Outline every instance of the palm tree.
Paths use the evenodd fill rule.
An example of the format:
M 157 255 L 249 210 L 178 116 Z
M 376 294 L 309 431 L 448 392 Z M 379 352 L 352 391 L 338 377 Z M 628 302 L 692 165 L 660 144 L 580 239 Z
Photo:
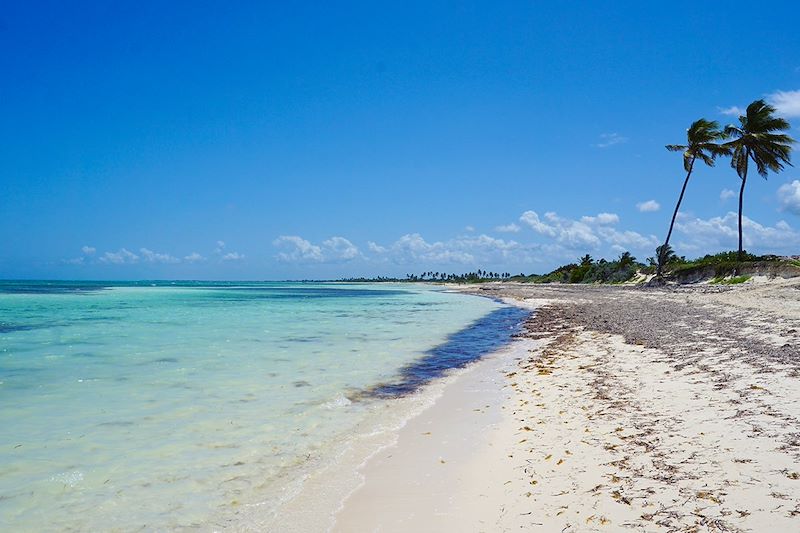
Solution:
M 756 100 L 748 106 L 744 115 L 739 117 L 740 126 L 728 125 L 724 131 L 725 135 L 734 139 L 724 145 L 732 152 L 731 166 L 735 169 L 741 180 L 738 217 L 738 260 L 743 260 L 742 230 L 743 196 L 747 178 L 749 160 L 754 161 L 758 174 L 766 179 L 769 170 L 777 173 L 784 169 L 784 163 L 791 166 L 790 155 L 794 141 L 790 136 L 779 132 L 787 130 L 791 127 L 787 121 L 774 115 L 776 109 L 762 100 Z
M 686 191 L 687 186 L 692 173 L 695 161 L 699 159 L 709 166 L 714 166 L 716 157 L 730 154 L 730 149 L 715 142 L 725 140 L 725 133 L 719 129 L 719 124 L 715 121 L 711 121 L 701 118 L 691 124 L 687 131 L 687 145 L 666 145 L 667 150 L 677 152 L 683 152 L 683 165 L 686 172 L 686 176 L 675 208 L 664 244 L 659 248 L 663 251 L 667 250 L 678 212 Z M 659 254 L 658 259 L 656 276 L 660 279 L 665 261 L 663 254 Z

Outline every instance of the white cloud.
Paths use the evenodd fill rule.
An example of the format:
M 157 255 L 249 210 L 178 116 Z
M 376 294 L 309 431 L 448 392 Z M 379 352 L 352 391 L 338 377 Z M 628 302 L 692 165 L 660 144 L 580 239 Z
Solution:
M 495 231 L 507 233 L 515 233 L 520 231 L 520 226 L 513 222 L 506 225 L 495 226 Z
M 457 263 L 472 263 L 476 260 L 473 255 L 457 246 L 449 246 L 442 242 L 429 243 L 418 233 L 403 235 L 387 249 L 393 260 L 399 263 L 430 263 L 434 264 Z
M 795 180 L 790 183 L 786 183 L 779 188 L 777 193 L 781 210 L 790 212 L 796 215 L 800 215 L 800 180 Z
M 775 107 L 777 114 L 786 118 L 800 117 L 800 90 L 790 91 L 779 91 L 766 95 L 766 99 L 768 103 Z M 738 106 L 732 106 L 727 108 L 718 108 L 721 114 L 738 117 L 745 114 L 746 110 Z
M 733 116 L 739 117 L 745 113 L 744 109 L 737 106 L 732 106 L 725 108 L 718 108 L 719 112 L 724 115 Z
M 474 232 L 475 230 L 475 229 L 473 226 L 469 225 L 466 226 L 465 227 L 465 231 L 470 232 Z
M 405 234 L 392 244 L 387 246 L 375 246 L 371 248 L 379 257 L 399 264 L 416 265 L 451 265 L 455 264 L 470 265 L 507 263 L 510 259 L 516 262 L 530 262 L 534 258 L 532 253 L 539 245 L 523 245 L 511 240 L 498 239 L 484 234 L 476 236 L 464 236 L 444 241 L 427 242 L 419 233 Z
M 520 221 L 525 224 L 538 233 L 552 237 L 557 236 L 557 231 L 555 227 L 549 225 L 542 221 L 537 213 L 529 210 L 523 213 L 520 217 Z
M 245 259 L 245 255 L 237 252 L 229 252 L 221 257 L 222 262 L 223 261 L 238 261 L 243 260 Z
M 184 257 L 184 261 L 188 263 L 194 263 L 201 262 L 205 260 L 205 257 L 196 252 L 193 252 L 188 255 Z
M 284 250 L 278 253 L 276 257 L 280 260 L 286 262 L 324 262 L 349 261 L 361 256 L 360 250 L 350 241 L 343 237 L 335 236 L 323 241 L 322 245 L 316 245 L 298 236 L 280 236 L 273 241 L 273 245 Z
M 641 212 L 655 212 L 659 210 L 661 206 L 657 201 L 653 200 L 647 200 L 649 201 L 641 202 L 636 204 L 637 209 Z
M 321 247 L 312 244 L 308 241 L 298 236 L 280 236 L 272 242 L 274 246 L 286 248 L 287 251 L 278 253 L 277 258 L 283 261 L 290 262 L 304 261 L 317 262 L 321 262 L 323 258 Z
M 707 253 L 711 253 L 721 250 L 735 250 L 738 245 L 738 214 L 734 212 L 728 212 L 725 216 L 706 219 L 694 218 L 683 214 L 679 214 L 675 227 L 677 231 L 684 235 L 687 249 L 698 250 Z M 749 251 L 760 253 L 790 253 L 800 245 L 800 233 L 792 229 L 790 225 L 784 221 L 779 221 L 773 226 L 765 226 L 745 216 L 743 216 L 743 247 Z
M 590 225 L 600 217 L 585 217 L 581 222 L 560 217 L 555 212 L 548 212 L 544 214 L 546 222 L 541 219 L 535 211 L 527 211 L 520 216 L 520 221 L 526 224 L 538 233 L 555 238 L 558 242 L 572 246 L 585 246 L 596 247 L 600 244 L 600 240 L 594 233 Z
M 369 251 L 380 254 L 386 252 L 387 250 L 385 247 L 381 246 L 374 242 L 370 241 L 368 243 L 367 242 Z
M 172 264 L 180 262 L 180 260 L 168 254 L 154 252 L 146 248 L 140 248 L 140 254 L 144 261 L 151 263 L 157 263 Z
M 620 219 L 618 215 L 613 213 L 605 213 L 600 213 L 595 216 L 585 216 L 581 217 L 581 222 L 588 224 L 592 224 L 605 225 L 614 224 L 618 223 Z
M 633 249 L 646 249 L 659 245 L 659 240 L 654 236 L 644 236 L 634 231 L 629 230 L 619 231 L 613 228 L 607 227 L 601 227 L 596 230 L 606 243 L 610 243 L 616 251 L 621 251 Z
M 86 255 L 92 255 L 96 253 L 96 248 L 86 245 L 81 248 L 82 253 Z
M 600 140 L 593 146 L 600 148 L 605 148 L 619 144 L 626 143 L 629 139 L 616 133 L 605 133 L 600 135 Z
M 720 193 L 720 200 L 724 202 L 731 198 L 735 197 L 737 195 L 736 194 L 733 190 L 729 189 L 723 189 Z
M 117 252 L 105 252 L 104 254 L 100 259 L 101 262 L 111 264 L 130 264 L 138 262 L 139 256 L 131 252 L 124 248 L 122 248 Z
M 84 263 L 84 257 L 79 257 L 75 258 L 63 260 L 64 263 L 72 265 L 83 265 Z
M 245 255 L 235 251 L 226 253 L 227 246 L 224 240 L 217 240 L 213 251 L 214 255 L 219 256 L 219 260 L 226 262 L 240 261 L 245 259 Z M 184 258 L 186 261 L 191 263 L 205 260 L 205 258 L 194 252 Z
M 334 236 L 327 240 L 323 241 L 323 246 L 325 250 L 325 257 L 329 259 L 352 260 L 360 255 L 358 248 L 351 242 L 347 239 L 338 236 Z
M 533 211 L 526 211 L 519 219 L 540 234 L 554 239 L 554 243 L 545 244 L 543 248 L 547 253 L 559 257 L 571 257 L 578 253 L 585 253 L 587 249 L 597 250 L 605 245 L 616 251 L 621 251 L 618 249 L 645 251 L 659 243 L 658 238 L 652 235 L 647 236 L 631 230 L 621 230 L 614 227 L 620 220 L 619 215 L 612 213 L 600 213 L 594 216 L 583 216 L 579 221 L 559 216 L 555 213 L 549 212 L 542 217 Z
M 777 114 L 787 118 L 800 117 L 800 90 L 796 90 L 794 91 L 777 91 L 767 96 L 768 102 L 776 108 Z

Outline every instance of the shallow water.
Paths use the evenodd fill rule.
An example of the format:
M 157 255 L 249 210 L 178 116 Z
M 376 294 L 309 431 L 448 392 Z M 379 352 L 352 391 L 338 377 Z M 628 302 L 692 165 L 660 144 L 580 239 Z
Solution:
M 464 365 L 507 340 L 523 313 L 493 301 L 419 286 L 259 283 L 124 284 L 0 282 L 0 485 L 0 523 L 11 530 L 162 530 L 222 523 L 241 506 L 270 501 L 288 484 L 297 480 L 309 459 L 331 454 L 374 410 L 375 402 L 391 402 L 391 396 L 412 392 L 450 367 Z

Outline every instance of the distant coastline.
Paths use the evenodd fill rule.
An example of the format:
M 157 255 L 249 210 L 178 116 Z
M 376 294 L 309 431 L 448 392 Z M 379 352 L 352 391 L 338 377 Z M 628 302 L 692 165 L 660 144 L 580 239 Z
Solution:
M 407 274 L 404 278 L 379 276 L 343 278 L 330 281 L 361 283 L 417 283 L 472 284 L 492 282 L 545 283 L 630 283 L 639 284 L 653 282 L 657 269 L 657 259 L 651 256 L 644 262 L 640 262 L 628 252 L 623 252 L 616 260 L 596 259 L 587 254 L 574 263 L 565 264 L 545 274 L 516 274 L 491 272 L 480 269 L 462 274 L 427 271 L 417 274 Z M 655 281 L 683 284 L 704 281 L 715 283 L 742 283 L 754 276 L 783 277 L 800 277 L 800 255 L 789 256 L 767 255 L 758 256 L 746 253 L 740 258 L 738 252 L 723 252 L 690 260 L 673 254 L 666 256 L 661 279 Z

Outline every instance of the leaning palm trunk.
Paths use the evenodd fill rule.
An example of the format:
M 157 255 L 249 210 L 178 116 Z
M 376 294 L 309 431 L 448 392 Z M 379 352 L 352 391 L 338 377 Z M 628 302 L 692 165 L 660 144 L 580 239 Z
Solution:
M 695 158 L 694 156 L 688 166 L 687 174 L 680 193 L 678 201 L 674 210 L 668 232 L 663 246 L 661 247 L 658 260 L 656 277 L 661 279 L 666 253 L 671 236 L 679 209 L 683 199 L 692 173 Z
M 664 245 L 657 248 L 658 259 L 656 276 L 659 280 L 662 275 L 663 267 L 668 257 L 669 243 L 674 227 L 679 209 L 685 194 L 689 180 L 692 174 L 694 163 L 698 159 L 709 166 L 714 166 L 716 156 L 726 155 L 731 151 L 715 142 L 725 139 L 724 133 L 719 130 L 719 123 L 701 118 L 691 124 L 687 131 L 687 145 L 667 145 L 666 150 L 683 153 L 683 167 L 686 172 L 686 177 L 683 184 L 679 198 L 674 211 Z
M 741 184 L 739 196 L 738 215 L 738 252 L 737 257 L 738 261 L 744 261 L 743 242 L 743 227 L 742 223 L 743 219 L 743 196 L 745 188 L 747 176 L 745 171 L 745 173 L 741 180 Z

